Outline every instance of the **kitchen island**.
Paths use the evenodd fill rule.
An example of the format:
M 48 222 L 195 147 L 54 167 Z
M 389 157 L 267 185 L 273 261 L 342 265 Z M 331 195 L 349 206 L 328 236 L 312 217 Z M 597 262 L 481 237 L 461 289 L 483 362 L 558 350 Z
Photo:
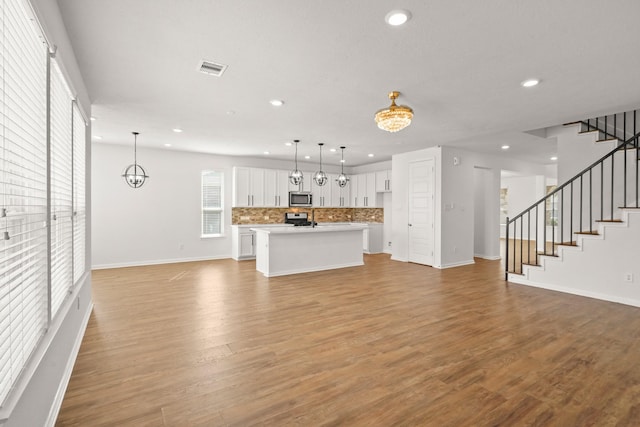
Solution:
M 361 224 L 347 224 L 345 225 L 326 225 L 299 227 L 257 227 L 250 229 L 256 233 L 256 269 L 267 277 L 293 274 L 363 265 L 363 231 L 368 226 Z

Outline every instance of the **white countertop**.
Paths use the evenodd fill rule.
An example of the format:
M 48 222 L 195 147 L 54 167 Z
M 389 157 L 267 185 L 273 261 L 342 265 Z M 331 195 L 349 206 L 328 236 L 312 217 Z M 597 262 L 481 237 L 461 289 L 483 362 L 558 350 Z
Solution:
M 363 230 L 367 228 L 367 224 L 357 223 L 338 225 L 327 225 L 331 223 L 317 225 L 316 227 L 306 226 L 292 227 L 280 227 L 262 226 L 252 227 L 250 231 L 262 232 L 270 234 L 291 234 L 316 233 L 350 231 Z

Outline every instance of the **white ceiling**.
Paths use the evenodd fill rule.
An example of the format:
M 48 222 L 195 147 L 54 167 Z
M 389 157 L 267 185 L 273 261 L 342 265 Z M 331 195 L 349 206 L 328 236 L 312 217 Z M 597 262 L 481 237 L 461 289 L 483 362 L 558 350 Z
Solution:
M 637 82 L 640 0 L 537 0 L 429 0 L 322 0 L 57 0 L 92 101 L 93 134 L 103 136 L 102 143 L 132 144 L 131 131 L 140 131 L 139 146 L 292 160 L 294 150 L 283 143 L 300 138 L 300 154 L 317 159 L 319 141 L 328 148 L 346 145 L 346 164 L 351 166 L 391 159 L 392 154 L 437 145 L 457 145 L 473 150 L 504 155 L 499 146 L 511 144 L 510 155 L 548 164 L 555 147 L 523 131 L 554 125 L 599 114 L 629 110 L 640 106 L 640 86 Z M 416 115 L 411 126 L 395 135 L 379 130 L 373 121 L 374 112 L 389 105 L 388 91 L 401 91 L 398 103 L 410 106 Z M 409 9 L 413 18 L 403 27 L 388 27 L 383 18 L 392 9 Z M 201 58 L 229 65 L 220 79 L 196 71 Z M 539 87 L 523 89 L 519 82 L 531 77 L 542 79 Z M 324 157 L 326 163 L 339 164 L 339 154 L 326 151 Z M 269 104 L 270 99 L 283 99 L 286 105 L 276 109 Z M 175 126 L 185 132 L 173 133 Z

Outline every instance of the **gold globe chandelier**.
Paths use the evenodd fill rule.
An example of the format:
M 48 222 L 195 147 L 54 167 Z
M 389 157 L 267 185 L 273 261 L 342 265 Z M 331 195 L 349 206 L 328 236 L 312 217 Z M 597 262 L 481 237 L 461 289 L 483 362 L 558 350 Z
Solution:
M 391 101 L 391 105 L 387 108 L 379 110 L 375 115 L 375 121 L 380 129 L 390 132 L 397 132 L 410 125 L 413 117 L 413 110 L 406 106 L 400 105 L 396 105 L 395 101 L 400 93 L 396 91 L 391 91 L 388 96 Z

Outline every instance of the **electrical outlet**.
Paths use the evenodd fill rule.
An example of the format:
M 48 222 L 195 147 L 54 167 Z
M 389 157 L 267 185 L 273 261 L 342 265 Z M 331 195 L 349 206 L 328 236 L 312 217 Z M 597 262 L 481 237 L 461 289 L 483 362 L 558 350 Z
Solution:
M 240 216 L 240 220 L 244 221 L 247 220 L 247 221 L 251 218 L 248 216 Z
M 270 217 L 268 216 L 264 216 L 264 220 L 269 220 Z
M 392 243 L 390 240 L 388 243 L 388 247 L 391 247 Z
M 624 277 L 624 281 L 629 282 L 633 282 L 633 273 L 625 273 Z

